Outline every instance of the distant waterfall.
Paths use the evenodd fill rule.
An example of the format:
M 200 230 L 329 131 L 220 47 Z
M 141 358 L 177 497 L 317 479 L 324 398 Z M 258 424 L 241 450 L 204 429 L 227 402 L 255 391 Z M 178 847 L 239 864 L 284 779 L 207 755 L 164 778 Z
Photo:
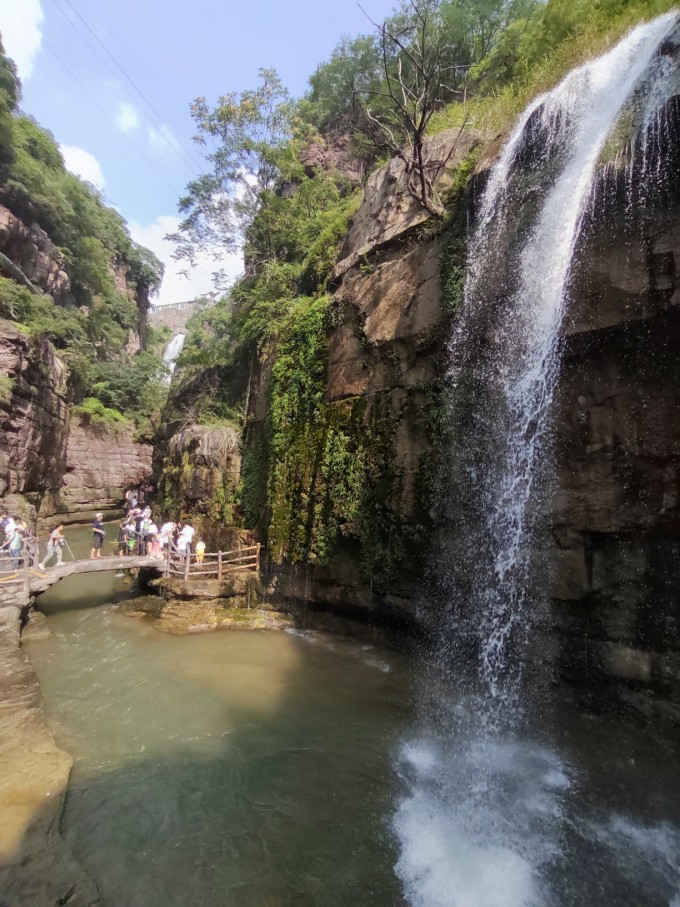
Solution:
M 174 335 L 165 348 L 163 354 L 163 361 L 167 367 L 169 376 L 168 380 L 170 380 L 183 347 L 186 335 L 182 333 Z
M 493 168 L 477 210 L 475 231 L 471 238 L 464 305 L 450 343 L 452 465 L 441 498 L 448 500 L 436 599 L 428 606 L 437 659 L 426 673 L 422 693 L 422 727 L 402 748 L 399 766 L 405 789 L 393 823 L 402 848 L 397 868 L 409 904 L 419 907 L 533 907 L 564 903 L 551 887 L 550 873 L 565 858 L 562 848 L 565 806 L 571 784 L 568 766 L 549 748 L 517 733 L 529 695 L 525 675 L 526 648 L 534 612 L 540 605 L 546 577 L 536 577 L 537 532 L 548 501 L 551 456 L 550 413 L 561 363 L 560 335 L 576 248 L 592 206 L 597 166 L 604 164 L 623 115 L 637 156 L 658 132 L 657 110 L 669 99 L 669 63 L 660 50 L 679 20 L 671 13 L 635 29 L 606 55 L 573 71 L 551 92 L 535 100 L 524 113 Z M 463 661 L 476 663 L 475 676 L 461 677 Z

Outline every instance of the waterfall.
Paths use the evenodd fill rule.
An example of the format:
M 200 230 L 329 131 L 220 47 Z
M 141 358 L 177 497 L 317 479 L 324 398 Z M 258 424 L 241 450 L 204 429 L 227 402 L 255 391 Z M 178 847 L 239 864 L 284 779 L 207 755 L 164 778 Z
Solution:
M 534 614 L 540 607 L 535 558 L 541 513 L 549 502 L 550 413 L 561 362 L 560 336 L 574 255 L 592 205 L 594 177 L 624 112 L 638 118 L 642 149 L 654 127 L 656 110 L 668 99 L 669 71 L 658 50 L 677 24 L 677 14 L 668 14 L 635 29 L 607 54 L 572 71 L 555 89 L 534 101 L 524 113 L 490 173 L 471 239 L 464 304 L 450 343 L 452 457 L 450 534 L 439 585 L 447 594 L 434 619 L 440 684 L 429 675 L 429 700 L 422 735 L 404 746 L 400 765 L 407 791 L 394 820 L 402 851 L 398 867 L 410 903 L 424 907 L 514 907 L 552 903 L 541 870 L 559 858 L 561 804 L 569 789 L 568 767 L 548 749 L 520 744 L 515 734 L 530 696 L 525 683 L 525 652 Z M 476 654 L 478 672 L 462 696 L 443 691 L 458 665 L 451 666 L 464 650 Z
M 594 175 L 607 141 L 628 104 L 643 105 L 642 131 L 654 124 L 654 113 L 667 97 L 663 91 L 670 83 L 668 68 L 661 60 L 651 67 L 660 44 L 676 23 L 674 13 L 636 29 L 608 54 L 573 71 L 553 91 L 533 102 L 520 120 L 491 173 L 479 209 L 478 225 L 471 241 L 464 306 L 450 345 L 453 400 L 451 416 L 457 436 L 455 493 L 456 519 L 455 564 L 469 579 L 451 578 L 456 626 L 461 626 L 461 600 L 476 624 L 482 674 L 489 695 L 486 712 L 489 721 L 506 723 L 521 710 L 523 659 L 514 655 L 523 648 L 528 630 L 527 600 L 532 598 L 532 537 L 538 512 L 545 499 L 546 466 L 549 462 L 549 415 L 560 364 L 560 333 L 574 252 L 592 196 Z M 451 620 L 446 618 L 439 630 L 447 647 Z M 475 588 L 464 587 L 474 574 Z M 467 414 L 458 401 L 463 397 Z
M 170 381 L 178 359 L 181 353 L 185 339 L 185 333 L 180 333 L 174 335 L 165 348 L 163 352 L 163 360 L 168 370 L 168 381 Z

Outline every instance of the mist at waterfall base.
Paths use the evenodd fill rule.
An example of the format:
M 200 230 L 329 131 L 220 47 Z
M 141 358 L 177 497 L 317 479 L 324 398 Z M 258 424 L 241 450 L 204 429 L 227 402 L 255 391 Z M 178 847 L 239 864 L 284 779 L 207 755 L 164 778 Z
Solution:
M 631 212 L 643 196 L 631 174 L 649 183 L 663 176 L 659 137 L 663 106 L 677 90 L 676 16 L 670 13 L 636 29 L 608 54 L 576 70 L 526 110 L 489 175 L 470 240 L 465 301 L 450 342 L 451 375 L 449 472 L 442 480 L 443 544 L 428 604 L 434 658 L 422 671 L 419 732 L 403 743 L 399 761 L 403 792 L 392 823 L 401 845 L 397 871 L 412 907 L 532 907 L 542 905 L 680 905 L 680 804 L 673 780 L 675 756 L 662 748 L 645 762 L 624 738 L 617 757 L 596 742 L 605 719 L 583 731 L 588 719 L 561 715 L 550 705 L 548 668 L 537 659 L 534 631 L 546 619 L 545 580 L 537 555 L 551 491 L 551 407 L 560 368 L 560 336 L 574 256 L 592 211 L 594 186 L 608 140 L 624 116 L 638 126 L 627 167 L 618 161 L 618 173 L 628 174 Z M 575 739 L 592 734 L 595 764 L 583 772 Z M 613 801 L 604 794 L 609 784 L 618 790 Z

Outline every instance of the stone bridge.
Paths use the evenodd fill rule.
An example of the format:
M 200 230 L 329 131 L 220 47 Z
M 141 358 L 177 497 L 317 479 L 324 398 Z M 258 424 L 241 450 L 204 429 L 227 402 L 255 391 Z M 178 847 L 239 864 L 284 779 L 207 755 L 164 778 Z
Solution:
M 166 558 L 155 558 L 143 556 L 114 556 L 95 559 L 83 559 L 72 561 L 64 561 L 58 565 L 41 571 L 38 566 L 30 568 L 28 572 L 28 578 L 29 594 L 34 595 L 44 592 L 59 581 L 69 576 L 91 573 L 135 569 L 144 567 L 155 569 L 163 573 L 167 567 Z

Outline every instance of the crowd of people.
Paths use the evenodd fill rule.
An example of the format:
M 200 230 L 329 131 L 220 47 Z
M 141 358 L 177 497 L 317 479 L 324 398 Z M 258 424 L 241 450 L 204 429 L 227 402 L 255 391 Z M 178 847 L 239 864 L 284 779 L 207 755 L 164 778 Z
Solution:
M 11 559 L 12 569 L 18 569 L 23 561 L 22 555 L 25 544 L 35 544 L 35 538 L 29 530 L 27 523 L 23 518 L 11 516 L 6 510 L 0 513 L 0 529 L 4 535 L 0 547 L 0 557 Z
M 147 487 L 126 495 L 125 516 L 119 525 L 115 549 L 117 556 L 132 555 L 152 557 L 165 557 L 169 552 L 181 560 L 189 554 L 195 554 L 198 564 L 203 562 L 206 546 L 203 540 L 189 523 L 154 520 L 151 507 L 147 504 L 143 507 L 145 494 L 153 490 Z M 0 513 L 0 541 L 0 564 L 5 557 L 11 561 L 12 569 L 18 569 L 22 564 L 27 546 L 31 546 L 30 552 L 37 554 L 38 540 L 30 531 L 25 519 L 10 516 L 6 510 Z M 38 565 L 43 571 L 52 560 L 54 567 L 62 563 L 64 547 L 70 551 L 64 532 L 64 525 L 61 521 L 50 529 L 44 556 Z M 92 527 L 93 537 L 89 558 L 96 559 L 103 557 L 106 540 L 106 531 L 103 512 L 97 512 Z
M 188 523 L 178 523 L 167 521 L 159 525 L 160 521 L 155 521 L 150 506 L 140 507 L 136 499 L 132 498 L 128 503 L 126 516 L 118 527 L 117 551 L 119 555 L 136 555 L 152 557 L 163 557 L 170 550 L 182 559 L 195 548 L 198 561 L 202 562 L 205 551 L 205 543 L 199 536 L 194 547 L 195 529 Z M 95 522 L 93 529 L 94 534 L 93 545 L 98 541 L 96 534 L 104 529 Z M 90 557 L 101 556 L 101 547 L 96 554 L 94 546 Z

